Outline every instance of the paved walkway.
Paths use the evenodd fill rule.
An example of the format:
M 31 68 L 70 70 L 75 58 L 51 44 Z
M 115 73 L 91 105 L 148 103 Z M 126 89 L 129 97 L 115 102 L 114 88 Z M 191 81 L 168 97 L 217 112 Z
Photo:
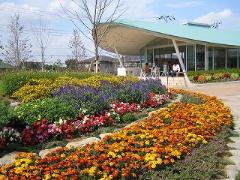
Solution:
M 240 133 L 240 81 L 236 82 L 216 83 L 205 84 L 203 85 L 195 85 L 188 89 L 198 92 L 204 93 L 212 96 L 216 96 L 224 101 L 224 103 L 230 107 L 234 116 L 235 130 L 239 135 Z M 236 175 L 240 170 L 240 136 L 238 137 L 233 137 L 230 139 L 233 141 L 228 144 L 231 150 L 230 151 L 232 155 L 229 159 L 235 163 L 235 165 L 230 165 L 226 166 L 226 173 L 228 177 L 229 180 L 234 180 Z

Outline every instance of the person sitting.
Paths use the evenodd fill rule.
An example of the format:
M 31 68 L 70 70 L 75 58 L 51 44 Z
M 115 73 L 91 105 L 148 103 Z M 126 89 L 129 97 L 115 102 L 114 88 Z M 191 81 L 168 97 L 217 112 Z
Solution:
M 146 62 L 143 68 L 143 72 L 145 76 L 148 76 L 150 72 L 149 64 L 147 63 Z
M 152 68 L 151 69 L 151 75 L 153 78 L 157 78 L 158 77 L 160 73 L 160 69 L 154 64 Z
M 171 73 L 173 78 L 173 76 L 178 76 L 179 71 L 180 73 L 180 68 L 179 64 L 174 63 L 172 69 L 172 73 Z

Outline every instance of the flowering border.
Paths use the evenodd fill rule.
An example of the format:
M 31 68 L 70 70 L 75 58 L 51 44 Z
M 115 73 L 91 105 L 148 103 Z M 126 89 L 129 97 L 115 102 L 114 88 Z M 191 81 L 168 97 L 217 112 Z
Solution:
M 136 179 L 143 171 L 147 171 L 151 169 L 159 170 L 168 165 L 172 164 L 178 159 L 182 158 L 186 155 L 191 153 L 191 150 L 201 144 L 205 144 L 220 131 L 223 126 L 230 126 L 232 122 L 231 112 L 222 102 L 214 97 L 210 97 L 205 95 L 192 93 L 180 90 L 174 91 L 180 93 L 186 93 L 203 98 L 204 103 L 200 104 L 180 103 L 175 103 L 154 113 L 148 118 L 140 123 L 115 133 L 111 136 L 105 137 L 102 141 L 80 148 L 74 149 L 62 148 L 42 159 L 27 153 L 19 154 L 14 164 L 7 165 L 0 168 L 0 174 L 4 177 L 10 177 L 10 179 L 15 179 L 18 177 L 33 179 L 69 178 L 76 179 L 80 177 L 84 177 L 100 179 L 117 179 L 121 178 Z

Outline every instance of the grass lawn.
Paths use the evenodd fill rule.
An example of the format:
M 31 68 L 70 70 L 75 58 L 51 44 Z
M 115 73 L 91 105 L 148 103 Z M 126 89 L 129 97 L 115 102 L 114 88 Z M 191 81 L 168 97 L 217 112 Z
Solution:
M 0 96 L 2 96 L 3 92 L 3 82 L 0 78 Z

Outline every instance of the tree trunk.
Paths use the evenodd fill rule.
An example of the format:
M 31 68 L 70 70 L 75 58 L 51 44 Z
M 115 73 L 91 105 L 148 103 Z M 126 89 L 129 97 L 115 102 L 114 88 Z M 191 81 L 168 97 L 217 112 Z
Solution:
M 42 68 L 41 66 L 43 72 L 44 70 L 44 56 L 43 47 L 42 49 L 41 55 L 42 63 Z
M 98 48 L 99 47 L 95 46 L 95 67 L 96 65 L 95 69 L 95 73 L 98 73 L 99 65 L 98 63 L 100 62 L 98 62 L 99 60 Z

